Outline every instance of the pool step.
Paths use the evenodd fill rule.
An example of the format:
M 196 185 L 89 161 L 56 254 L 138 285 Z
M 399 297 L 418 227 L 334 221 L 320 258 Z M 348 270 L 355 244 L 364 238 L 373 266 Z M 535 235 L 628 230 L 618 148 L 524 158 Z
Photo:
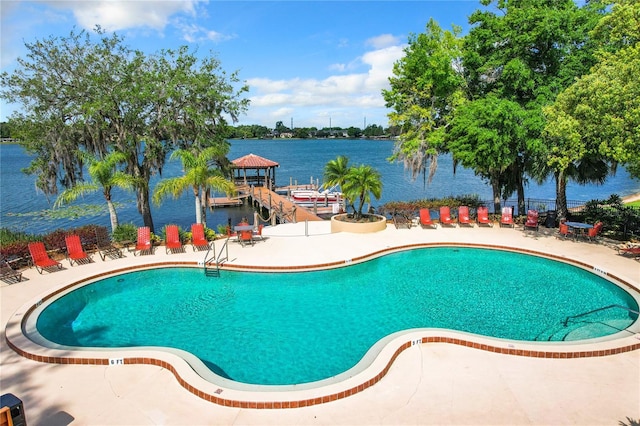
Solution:
M 569 334 L 575 329 L 583 327 L 583 324 L 579 324 L 573 323 L 566 326 L 562 323 L 560 323 L 548 329 L 538 335 L 535 339 L 535 341 L 564 341 Z
M 613 320 L 595 321 L 581 321 L 570 323 L 566 326 L 560 324 L 551 328 L 546 330 L 536 337 L 535 341 L 572 341 L 592 338 L 611 334 L 611 329 L 623 330 L 630 325 L 628 320 Z
M 205 276 L 210 277 L 220 277 L 220 273 L 219 268 L 215 267 L 215 268 L 206 267 L 204 268 Z

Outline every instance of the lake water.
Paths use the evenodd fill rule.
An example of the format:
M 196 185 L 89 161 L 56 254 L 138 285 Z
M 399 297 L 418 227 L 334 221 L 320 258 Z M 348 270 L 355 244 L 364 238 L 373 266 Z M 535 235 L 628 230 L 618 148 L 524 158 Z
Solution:
M 303 185 L 319 179 L 322 184 L 322 175 L 325 164 L 339 155 L 347 155 L 352 165 L 368 164 L 378 170 L 382 174 L 383 188 L 381 200 L 371 200 L 374 207 L 392 201 L 407 201 L 448 196 L 476 194 L 482 199 L 490 200 L 492 196 L 490 186 L 470 170 L 458 167 L 454 176 L 450 155 L 439 157 L 439 166 L 431 184 L 425 185 L 421 177 L 414 182 L 401 164 L 390 163 L 386 160 L 392 155 L 394 143 L 390 141 L 328 139 L 314 140 L 232 140 L 228 158 L 232 160 L 251 153 L 279 162 L 279 167 L 276 171 L 276 184 L 281 187 L 293 181 Z M 36 234 L 44 233 L 57 229 L 66 229 L 92 223 L 110 227 L 109 217 L 105 207 L 99 214 L 74 218 L 49 219 L 38 213 L 52 206 L 54 199 L 49 200 L 35 188 L 35 177 L 24 174 L 21 170 L 29 165 L 31 159 L 20 145 L 2 144 L 0 148 L 0 226 Z M 607 198 L 613 193 L 623 196 L 640 192 L 640 181 L 631 179 L 626 171 L 620 168 L 615 176 L 609 177 L 605 185 L 593 185 L 581 186 L 569 183 L 567 194 L 568 200 L 584 201 Z M 158 232 L 165 224 L 174 223 L 186 229 L 196 220 L 192 193 L 185 192 L 178 200 L 168 199 L 159 207 L 151 205 L 155 228 Z M 136 208 L 134 194 L 115 189 L 113 200 L 119 204 L 118 212 L 120 223 L 133 223 L 138 226 L 142 225 L 142 219 Z M 229 219 L 235 224 L 242 216 L 251 216 L 251 206 L 233 208 L 218 208 L 207 214 L 208 226 L 214 228 L 219 224 L 226 224 Z M 525 187 L 525 197 L 540 199 L 555 199 L 555 184 L 552 179 L 541 185 L 532 183 Z M 162 177 L 173 177 L 181 174 L 180 161 L 170 161 L 164 168 Z M 105 205 L 103 197 L 97 193 L 80 200 L 76 204 Z M 160 177 L 155 177 L 150 184 L 152 189 Z

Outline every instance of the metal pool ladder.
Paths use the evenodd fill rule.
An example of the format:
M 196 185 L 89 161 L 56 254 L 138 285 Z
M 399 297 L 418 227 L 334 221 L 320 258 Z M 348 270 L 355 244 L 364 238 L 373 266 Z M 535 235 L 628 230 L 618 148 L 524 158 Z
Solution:
M 205 276 L 210 277 L 220 277 L 220 266 L 224 261 L 228 260 L 228 243 L 229 239 L 227 238 L 225 241 L 221 250 L 216 258 L 215 243 L 213 242 L 210 247 L 207 251 L 203 263 L 204 272 Z M 223 253 L 226 256 L 222 257 Z

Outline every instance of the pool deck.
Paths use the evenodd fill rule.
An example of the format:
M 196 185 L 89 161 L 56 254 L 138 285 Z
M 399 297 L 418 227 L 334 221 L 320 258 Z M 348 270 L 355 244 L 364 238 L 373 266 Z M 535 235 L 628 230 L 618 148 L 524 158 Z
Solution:
M 640 421 L 640 349 L 606 356 L 565 359 L 554 359 L 502 354 L 449 343 L 421 343 L 401 352 L 378 383 L 355 394 L 339 400 L 301 408 L 275 409 L 253 409 L 224 407 L 204 400 L 187 391 L 166 368 L 150 365 L 101 366 L 97 365 L 68 365 L 37 362 L 18 355 L 6 345 L 3 326 L 0 365 L 1 393 L 12 393 L 23 401 L 28 425 L 278 425 L 459 424 L 558 425 L 562 424 L 615 425 Z M 373 234 L 330 233 L 330 222 L 310 222 L 265 228 L 265 240 L 243 247 L 236 243 L 229 243 L 229 266 L 250 267 L 296 267 L 346 262 L 371 253 L 414 244 L 437 243 L 477 244 L 524 249 L 572 259 L 613 274 L 636 287 L 640 288 L 640 262 L 620 256 L 609 245 L 555 239 L 553 231 L 542 227 L 538 233 L 520 228 L 481 228 L 395 229 L 391 224 L 386 230 Z M 68 283 L 111 270 L 152 263 L 203 261 L 203 252 L 194 252 L 189 245 L 184 253 L 167 255 L 161 246 L 151 256 L 135 256 L 129 253 L 122 259 L 102 261 L 95 255 L 93 264 L 70 267 L 65 259 L 63 271 L 39 275 L 34 268 L 24 271 L 25 281 L 13 284 L 1 283 L 1 319 L 4 326 L 21 314 L 26 304 Z M 415 265 L 426 273 L 439 265 Z M 627 338 L 627 342 L 640 342 L 637 334 Z

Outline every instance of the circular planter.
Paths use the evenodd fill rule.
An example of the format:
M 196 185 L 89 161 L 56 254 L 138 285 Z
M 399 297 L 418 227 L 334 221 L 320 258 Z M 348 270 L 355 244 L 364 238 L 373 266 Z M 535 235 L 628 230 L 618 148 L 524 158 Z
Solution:
M 377 232 L 386 229 L 386 217 L 381 215 L 369 214 L 365 215 L 370 217 L 372 216 L 376 218 L 376 221 L 357 223 L 344 221 L 339 219 L 346 217 L 348 214 L 339 214 L 331 217 L 331 232 L 334 233 L 342 232 L 359 233 L 368 233 Z

